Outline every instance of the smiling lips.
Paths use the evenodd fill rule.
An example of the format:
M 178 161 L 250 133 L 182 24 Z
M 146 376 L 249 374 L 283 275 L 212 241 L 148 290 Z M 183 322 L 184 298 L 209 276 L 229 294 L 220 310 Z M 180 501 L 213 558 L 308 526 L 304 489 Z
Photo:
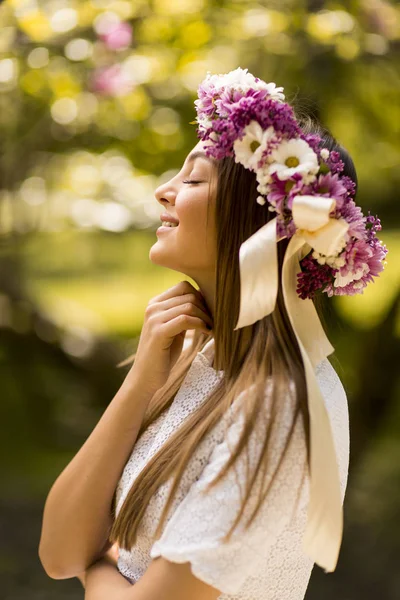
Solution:
M 160 218 L 163 223 L 164 222 L 172 223 L 178 225 L 179 223 L 178 219 L 177 219 L 171 215 L 167 214 L 169 213 L 164 213 L 160 215 Z
M 166 224 L 164 221 L 163 224 L 158 228 L 156 233 L 163 233 L 170 229 L 173 229 L 178 227 L 178 225 L 166 225 Z

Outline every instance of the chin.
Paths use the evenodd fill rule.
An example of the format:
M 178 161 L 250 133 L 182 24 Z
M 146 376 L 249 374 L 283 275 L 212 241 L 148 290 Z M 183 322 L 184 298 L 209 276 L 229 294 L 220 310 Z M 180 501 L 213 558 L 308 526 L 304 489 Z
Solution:
M 166 265 L 165 264 L 165 260 L 163 260 L 162 253 L 159 253 L 155 250 L 153 245 L 150 249 L 149 254 L 149 259 L 153 264 L 161 266 L 168 266 Z
M 168 256 L 165 252 L 161 251 L 158 252 L 154 245 L 150 248 L 149 255 L 149 260 L 155 265 L 173 270 L 177 270 L 173 264 L 168 260 Z

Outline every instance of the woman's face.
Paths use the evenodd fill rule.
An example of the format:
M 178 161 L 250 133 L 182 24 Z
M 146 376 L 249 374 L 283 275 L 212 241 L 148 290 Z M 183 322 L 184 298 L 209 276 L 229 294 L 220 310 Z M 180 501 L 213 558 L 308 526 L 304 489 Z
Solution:
M 186 158 L 182 168 L 177 175 L 157 188 L 155 192 L 155 197 L 162 207 L 160 214 L 166 213 L 176 218 L 179 222 L 177 227 L 169 228 L 157 233 L 157 241 L 150 249 L 149 258 L 154 263 L 184 273 L 199 283 L 206 283 L 207 277 L 214 278 L 216 257 L 215 244 L 215 227 L 214 214 L 216 183 L 216 160 L 204 156 L 204 144 L 201 140 L 192 150 Z M 203 156 L 191 160 L 191 155 L 195 152 L 202 152 Z M 211 205 L 207 225 L 207 208 L 209 192 Z M 195 181 L 200 183 L 184 183 L 189 181 Z M 214 173 L 214 181 L 211 180 Z

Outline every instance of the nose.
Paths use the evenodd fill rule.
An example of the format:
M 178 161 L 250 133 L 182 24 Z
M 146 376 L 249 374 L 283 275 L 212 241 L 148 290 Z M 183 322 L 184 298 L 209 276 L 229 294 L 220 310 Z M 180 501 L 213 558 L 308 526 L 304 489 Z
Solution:
M 155 197 L 158 202 L 162 205 L 169 204 L 174 204 L 176 195 L 173 189 L 168 185 L 170 184 L 166 183 L 157 188 L 155 192 Z

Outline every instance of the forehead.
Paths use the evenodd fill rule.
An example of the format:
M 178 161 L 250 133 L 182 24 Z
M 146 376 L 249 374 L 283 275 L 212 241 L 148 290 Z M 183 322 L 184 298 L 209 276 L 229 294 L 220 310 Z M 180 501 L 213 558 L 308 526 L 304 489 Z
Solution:
M 215 159 L 206 155 L 205 150 L 206 144 L 200 140 L 192 149 L 187 156 L 185 162 L 186 165 L 192 165 L 195 160 L 200 160 L 206 162 L 211 166 L 214 166 L 216 163 Z

